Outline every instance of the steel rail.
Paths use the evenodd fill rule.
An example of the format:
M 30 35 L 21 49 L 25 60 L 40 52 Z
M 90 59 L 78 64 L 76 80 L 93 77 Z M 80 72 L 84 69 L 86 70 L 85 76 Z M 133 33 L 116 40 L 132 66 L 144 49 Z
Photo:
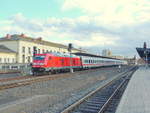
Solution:
M 120 89 L 124 84 L 125 83 L 127 79 L 126 79 L 124 80 L 123 80 L 113 93 L 108 99 L 106 102 L 99 111 L 98 113 L 103 113 L 109 104 L 112 99 L 115 95 Z

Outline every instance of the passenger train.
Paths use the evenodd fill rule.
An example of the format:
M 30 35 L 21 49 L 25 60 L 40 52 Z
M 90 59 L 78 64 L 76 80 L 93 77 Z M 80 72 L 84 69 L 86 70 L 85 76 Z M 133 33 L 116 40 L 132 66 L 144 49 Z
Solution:
M 71 68 L 75 69 L 73 70 L 78 70 L 94 68 L 105 66 L 109 66 L 124 65 L 128 63 L 124 60 L 115 59 L 103 57 L 97 56 L 95 54 L 95 56 L 88 54 L 89 55 L 85 54 L 75 55 L 74 54 L 70 56 L 69 54 L 51 53 L 46 53 L 42 54 L 35 54 L 34 59 L 33 57 L 32 70 L 33 75 L 36 75 L 40 73 L 53 73 L 65 71 L 69 70 Z

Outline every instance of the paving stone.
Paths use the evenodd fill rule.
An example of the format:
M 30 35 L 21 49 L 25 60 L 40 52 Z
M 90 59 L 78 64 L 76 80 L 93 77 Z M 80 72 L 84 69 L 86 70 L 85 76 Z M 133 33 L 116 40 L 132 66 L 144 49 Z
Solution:
M 125 91 L 118 107 L 116 113 L 150 113 L 150 98 L 149 100 L 150 96 L 150 68 L 140 67 L 142 68 L 140 68 L 135 72 L 130 81 L 128 85 L 126 90 Z

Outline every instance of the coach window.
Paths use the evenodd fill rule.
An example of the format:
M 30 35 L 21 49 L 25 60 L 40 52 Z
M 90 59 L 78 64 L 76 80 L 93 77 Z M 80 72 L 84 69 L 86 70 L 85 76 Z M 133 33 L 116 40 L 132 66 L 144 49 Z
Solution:
M 86 63 L 88 63 L 88 60 L 86 60 Z

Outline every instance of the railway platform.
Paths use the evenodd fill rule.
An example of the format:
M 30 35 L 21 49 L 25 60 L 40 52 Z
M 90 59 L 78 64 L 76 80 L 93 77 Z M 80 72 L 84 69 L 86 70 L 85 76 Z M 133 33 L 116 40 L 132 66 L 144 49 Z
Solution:
M 134 74 L 131 79 L 125 91 L 116 111 L 116 113 L 150 113 L 150 68 L 142 67 L 140 67 Z

